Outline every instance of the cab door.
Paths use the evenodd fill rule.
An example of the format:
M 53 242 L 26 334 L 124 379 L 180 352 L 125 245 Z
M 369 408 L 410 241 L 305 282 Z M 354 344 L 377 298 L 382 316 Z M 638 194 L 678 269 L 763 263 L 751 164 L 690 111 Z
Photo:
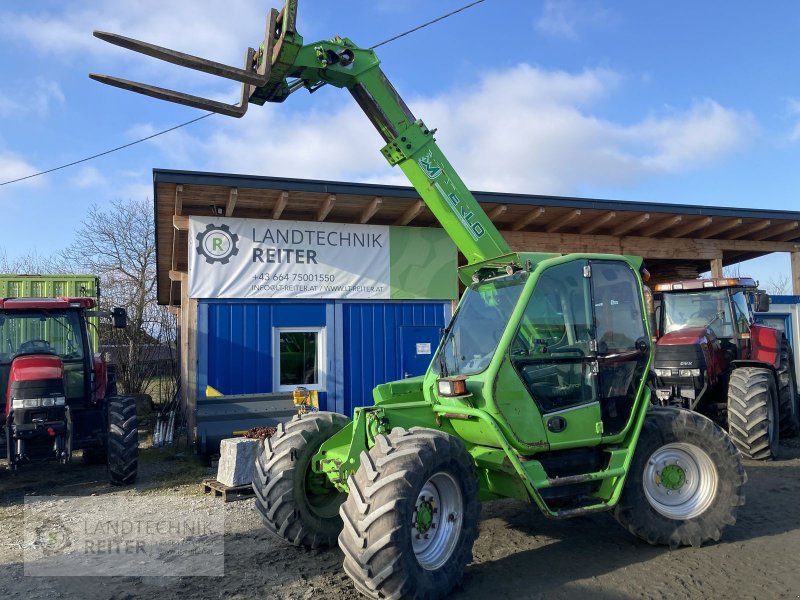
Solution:
M 510 349 L 511 362 L 526 386 L 539 411 L 548 444 L 553 449 L 599 444 L 602 434 L 601 410 L 598 393 L 597 366 L 589 263 L 585 260 L 575 260 L 550 267 L 539 276 Z
M 650 346 L 641 299 L 639 279 L 627 263 L 620 261 L 591 261 L 589 265 L 594 314 L 596 343 L 597 398 L 600 405 L 604 435 L 613 435 L 622 431 L 628 423 L 642 382 L 646 375 Z

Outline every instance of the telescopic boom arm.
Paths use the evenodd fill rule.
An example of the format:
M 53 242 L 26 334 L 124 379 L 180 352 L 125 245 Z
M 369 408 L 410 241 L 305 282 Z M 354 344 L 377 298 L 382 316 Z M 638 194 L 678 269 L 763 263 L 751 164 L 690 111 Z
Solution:
M 379 60 L 372 49 L 359 48 L 348 39 L 339 37 L 306 45 L 295 29 L 297 0 L 288 0 L 281 11 L 271 10 L 268 16 L 265 39 L 258 50 L 247 48 L 244 68 L 240 69 L 111 33 L 95 32 L 95 36 L 111 43 L 169 62 L 241 82 L 242 88 L 240 105 L 232 105 L 105 75 L 90 74 L 93 79 L 114 86 L 174 102 L 235 117 L 243 117 L 250 103 L 282 102 L 294 91 L 304 88 L 312 92 L 326 84 L 348 89 L 387 144 L 380 150 L 390 164 L 399 166 L 470 264 L 510 254 L 511 250 L 437 145 L 432 130 L 414 116 L 381 70 Z

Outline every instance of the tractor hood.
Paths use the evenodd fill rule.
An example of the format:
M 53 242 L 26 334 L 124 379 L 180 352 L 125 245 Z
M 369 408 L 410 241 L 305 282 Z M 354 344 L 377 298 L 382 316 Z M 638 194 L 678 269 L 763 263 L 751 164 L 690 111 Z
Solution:
M 696 345 L 713 341 L 716 337 L 712 330 L 702 327 L 692 327 L 683 329 L 665 334 L 657 340 L 657 346 L 692 345 Z
M 40 355 L 33 355 L 19 356 L 13 360 L 9 379 L 9 383 L 16 381 L 24 381 L 47 380 L 56 379 L 63 380 L 64 374 L 64 369 L 62 361 L 60 357 L 53 355 L 44 354 Z

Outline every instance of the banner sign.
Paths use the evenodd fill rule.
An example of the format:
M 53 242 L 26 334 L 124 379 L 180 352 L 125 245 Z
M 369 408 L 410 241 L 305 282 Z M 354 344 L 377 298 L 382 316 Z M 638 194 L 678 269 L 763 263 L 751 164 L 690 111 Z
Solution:
M 293 221 L 191 216 L 190 221 L 189 278 L 189 296 L 195 298 L 315 298 L 390 299 L 390 227 L 379 226 Z

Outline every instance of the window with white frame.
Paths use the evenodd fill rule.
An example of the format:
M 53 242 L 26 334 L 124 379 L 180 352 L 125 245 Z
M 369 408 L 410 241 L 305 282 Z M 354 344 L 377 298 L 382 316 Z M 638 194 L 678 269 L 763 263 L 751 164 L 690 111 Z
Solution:
M 273 329 L 273 378 L 275 391 L 291 391 L 300 386 L 319 391 L 324 391 L 325 387 L 326 364 L 325 357 L 325 327 L 282 327 Z

